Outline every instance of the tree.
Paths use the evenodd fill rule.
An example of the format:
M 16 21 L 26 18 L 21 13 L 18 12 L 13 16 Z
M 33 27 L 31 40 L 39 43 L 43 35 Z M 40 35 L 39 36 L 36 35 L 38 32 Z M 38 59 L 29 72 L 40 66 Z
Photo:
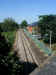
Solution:
M 9 31 L 17 29 L 19 25 L 11 18 L 8 18 L 4 20 L 2 28 L 6 31 Z
M 0 34 L 3 30 L 2 28 L 3 24 L 4 23 L 0 23 Z
M 21 23 L 21 27 L 24 28 L 28 26 L 28 24 L 26 20 L 23 20 Z
M 48 34 L 48 36 L 45 40 L 45 41 L 49 42 L 50 35 L 50 31 L 52 31 L 52 41 L 53 43 L 56 42 L 56 15 L 41 15 L 43 16 L 39 16 L 38 26 L 40 27 L 40 32 L 42 35 L 43 36 L 46 34 Z M 48 41 L 47 40 L 48 38 Z

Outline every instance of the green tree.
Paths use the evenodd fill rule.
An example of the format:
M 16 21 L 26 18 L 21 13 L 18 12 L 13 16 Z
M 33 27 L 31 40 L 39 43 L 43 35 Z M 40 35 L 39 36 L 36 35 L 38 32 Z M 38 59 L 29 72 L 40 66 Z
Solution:
M 18 28 L 19 26 L 12 18 L 8 18 L 4 20 L 2 28 L 6 31 L 14 30 Z
M 38 26 L 40 27 L 40 32 L 42 35 L 43 36 L 46 34 L 48 34 L 48 36 L 45 40 L 45 41 L 49 42 L 50 35 L 50 31 L 52 31 L 52 41 L 53 43 L 56 42 L 56 15 L 41 15 L 43 16 L 39 16 Z M 47 40 L 48 40 L 49 41 L 47 41 Z
M 23 20 L 21 23 L 21 28 L 24 28 L 28 26 L 28 24 L 26 20 Z
M 0 34 L 3 30 L 2 28 L 3 24 L 4 23 L 0 23 Z

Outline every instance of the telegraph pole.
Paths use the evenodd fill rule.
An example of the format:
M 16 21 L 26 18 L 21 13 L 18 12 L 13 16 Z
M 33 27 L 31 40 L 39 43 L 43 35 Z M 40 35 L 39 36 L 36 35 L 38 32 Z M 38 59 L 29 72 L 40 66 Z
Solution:
M 52 37 L 51 39 L 52 35 L 52 31 L 50 31 L 50 50 L 51 48 L 51 43 L 52 43 L 51 41 Z

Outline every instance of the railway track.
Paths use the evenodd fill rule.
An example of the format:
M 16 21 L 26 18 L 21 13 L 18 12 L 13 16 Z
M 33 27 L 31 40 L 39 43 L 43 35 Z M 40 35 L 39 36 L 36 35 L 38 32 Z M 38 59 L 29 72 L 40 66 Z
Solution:
M 36 65 L 37 63 L 40 68 L 42 65 L 43 64 L 46 62 L 47 62 L 48 58 L 48 56 L 46 56 L 44 52 L 40 52 L 40 48 L 38 48 L 32 40 L 33 39 L 31 39 L 28 37 L 27 36 L 24 32 L 23 33 L 25 36 L 28 42 L 29 42 L 32 49 L 31 50 L 34 54 L 36 61 Z
M 32 40 L 33 39 L 31 39 L 28 37 L 27 36 L 23 31 L 24 30 L 20 30 L 18 31 L 17 42 L 17 46 L 18 52 L 16 53 L 20 53 L 17 55 L 20 55 L 20 59 L 22 59 L 19 61 L 23 61 L 25 63 L 24 70 L 25 70 L 24 73 L 25 71 L 24 75 L 29 75 L 28 74 L 30 72 L 28 72 L 30 68 L 30 66 L 31 64 L 31 69 L 33 66 L 32 65 L 36 64 L 35 65 L 35 67 L 38 67 L 38 72 L 39 70 L 42 66 L 43 62 L 46 60 L 46 56 L 41 52 L 40 53 L 40 49 L 36 47 L 36 46 Z M 30 62 L 30 65 L 29 64 Z M 25 73 L 26 73 L 26 74 L 25 74 Z
M 24 73 L 25 71 L 24 75 L 28 75 L 30 73 L 28 72 L 30 68 L 30 66 L 31 64 L 31 69 L 33 67 L 32 64 L 35 64 L 35 67 L 34 68 L 38 67 L 37 70 L 38 71 L 47 63 L 48 59 L 49 58 L 42 53 L 44 52 L 40 52 L 40 50 L 35 44 L 32 40 L 32 39 L 27 36 L 26 33 L 25 34 L 23 30 L 19 30 L 18 33 L 16 41 L 17 40 L 16 44 L 17 52 L 18 53 L 20 53 L 17 55 L 20 55 L 20 59 L 22 59 L 19 61 L 23 61 L 24 64 L 25 62 L 24 71 L 25 69 Z M 44 61 L 45 61 L 45 62 L 44 63 Z M 30 65 L 29 64 L 30 62 Z M 32 71 L 33 71 L 34 70 L 32 70 Z
M 28 42 L 27 41 L 26 37 L 25 37 L 24 33 L 21 32 L 21 36 L 22 42 L 24 49 L 26 60 L 28 62 L 35 63 L 35 58 L 34 58 L 32 53 L 31 52 L 31 47 L 30 47 Z
M 38 63 L 37 65 L 35 61 L 37 60 L 33 57 L 33 56 L 31 52 L 31 47 L 29 46 L 29 42 L 27 42 L 27 40 L 23 32 L 21 30 L 20 32 L 20 36 L 23 48 L 25 49 L 23 49 L 24 51 L 25 57 L 25 61 L 24 62 L 26 63 L 24 67 L 24 73 L 25 71 L 24 75 L 29 75 L 29 73 L 35 69 L 37 66 L 38 68 Z

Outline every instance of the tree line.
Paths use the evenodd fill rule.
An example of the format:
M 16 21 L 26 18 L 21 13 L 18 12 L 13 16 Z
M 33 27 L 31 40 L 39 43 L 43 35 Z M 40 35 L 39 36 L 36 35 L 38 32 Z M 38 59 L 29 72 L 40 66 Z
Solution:
M 25 28 L 28 24 L 26 20 L 24 20 L 20 23 L 22 24 L 18 24 L 15 20 L 11 18 L 8 18 L 6 19 L 2 22 L 0 22 L 0 32 L 5 31 L 5 32 L 15 30 L 21 28 Z
M 51 38 L 52 43 L 56 43 L 56 15 L 42 15 L 40 16 L 39 17 L 38 25 L 40 28 L 40 32 L 43 38 L 46 34 L 46 38 L 45 36 L 44 41 L 47 43 L 49 43 L 50 37 L 50 30 L 52 33 L 52 38 L 51 36 L 52 40 Z
M 0 31 L 5 31 L 5 32 L 14 30 L 18 28 L 18 23 L 16 22 L 11 18 L 8 18 L 6 19 L 2 22 L 0 24 Z

